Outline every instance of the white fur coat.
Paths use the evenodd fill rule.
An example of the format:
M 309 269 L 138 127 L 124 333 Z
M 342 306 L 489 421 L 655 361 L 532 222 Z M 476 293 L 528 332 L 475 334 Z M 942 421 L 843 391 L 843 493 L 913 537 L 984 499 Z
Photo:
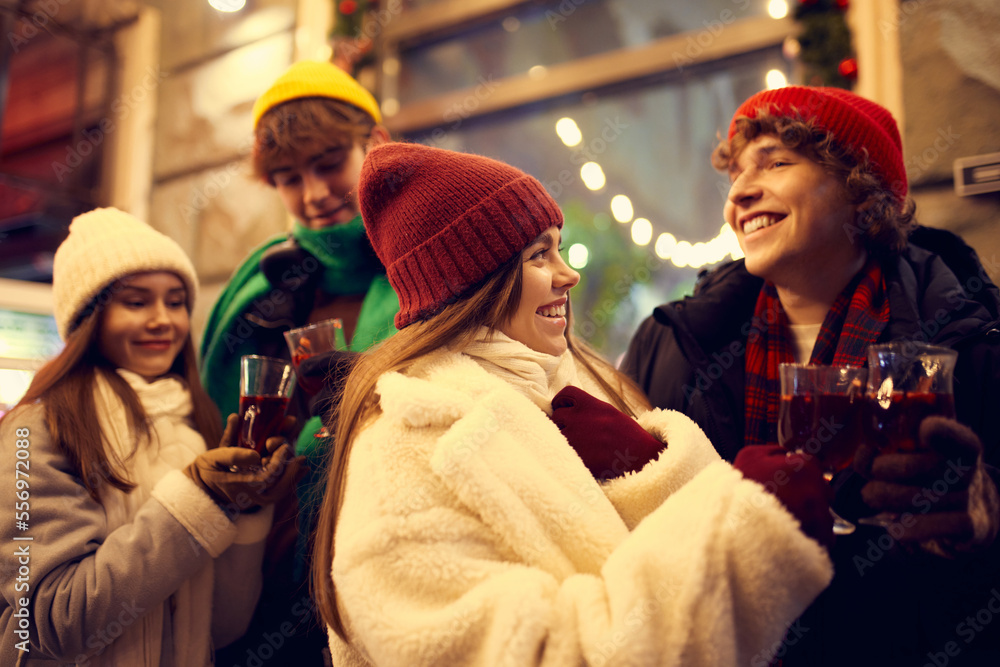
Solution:
M 721 460 L 699 428 L 680 413 L 655 410 L 641 416 L 640 425 L 668 444 L 662 455 L 639 472 L 601 486 L 542 409 L 508 383 L 465 354 L 441 350 L 406 375 L 387 373 L 378 384 L 382 414 L 358 436 L 350 456 L 345 496 L 336 532 L 332 574 L 350 642 L 329 633 L 336 666 L 360 665 L 744 665 L 762 663 L 786 628 L 830 581 L 833 569 L 825 550 L 799 530 L 795 520 L 776 499 Z

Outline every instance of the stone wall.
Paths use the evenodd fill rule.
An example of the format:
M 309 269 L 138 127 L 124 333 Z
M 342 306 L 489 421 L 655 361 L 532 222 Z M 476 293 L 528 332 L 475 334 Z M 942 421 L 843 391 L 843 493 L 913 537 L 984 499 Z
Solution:
M 162 77 L 159 86 L 155 127 L 150 223 L 177 240 L 192 257 L 202 283 L 202 293 L 193 315 L 192 332 L 199 340 L 208 311 L 234 269 L 251 250 L 267 238 L 286 229 L 290 222 L 273 189 L 251 178 L 247 158 L 252 138 L 251 111 L 254 100 L 294 61 L 297 3 L 293 0 L 257 0 L 239 13 L 225 14 L 212 9 L 205 0 L 174 0 L 160 3 L 162 25 L 160 59 Z
M 961 197 L 956 194 L 953 183 L 953 161 L 958 158 L 1000 152 L 1000 4 L 993 0 L 909 0 L 901 3 L 899 27 L 903 72 L 904 126 L 904 152 L 912 194 L 917 204 L 917 219 L 925 225 L 949 229 L 959 234 L 976 249 L 993 280 L 1000 283 L 1000 192 Z

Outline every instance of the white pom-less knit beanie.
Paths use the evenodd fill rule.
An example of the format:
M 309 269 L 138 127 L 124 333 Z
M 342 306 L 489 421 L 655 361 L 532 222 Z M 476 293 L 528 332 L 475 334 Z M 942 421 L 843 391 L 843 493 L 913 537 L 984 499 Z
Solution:
M 118 209 L 109 207 L 92 210 L 75 217 L 69 227 L 69 234 L 55 253 L 53 271 L 53 288 L 54 314 L 60 335 L 64 340 L 76 327 L 84 311 L 104 289 L 117 280 L 135 273 L 154 271 L 167 271 L 175 273 L 184 283 L 188 293 L 188 309 L 192 307 L 197 295 L 198 281 L 196 272 L 189 258 L 173 239 L 155 230 L 144 222 Z

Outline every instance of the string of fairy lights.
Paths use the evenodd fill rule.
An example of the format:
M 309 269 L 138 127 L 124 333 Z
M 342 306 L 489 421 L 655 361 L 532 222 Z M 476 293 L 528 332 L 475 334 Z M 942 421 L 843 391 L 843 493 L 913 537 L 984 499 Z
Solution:
M 653 252 L 662 260 L 668 260 L 676 266 L 697 268 L 721 262 L 728 257 L 736 259 L 743 256 L 734 233 L 725 223 L 714 238 L 706 242 L 692 242 L 678 239 L 671 232 L 661 232 L 654 238 L 655 231 L 653 223 L 645 217 L 637 217 L 631 200 L 626 194 L 618 193 L 610 197 L 608 204 L 612 216 L 620 225 L 629 225 L 631 240 L 636 246 L 653 246 Z M 592 191 L 599 192 L 606 188 L 607 180 L 603 169 L 597 161 L 590 161 L 580 166 L 580 177 L 585 187 Z M 570 148 L 580 145 L 583 140 L 583 135 L 576 121 L 569 117 L 562 117 L 555 123 L 555 131 L 563 144 Z M 590 251 L 583 243 L 574 243 L 567 250 L 567 261 L 574 269 L 583 269 L 589 261 Z
M 698 268 L 720 262 L 728 258 L 738 259 L 743 256 L 734 232 L 724 223 L 716 236 L 707 242 L 693 242 L 678 238 L 668 230 L 657 233 L 654 223 L 644 216 L 637 217 L 631 200 L 626 194 L 617 193 L 610 196 L 608 204 L 612 217 L 621 225 L 628 225 L 632 242 L 639 247 L 650 246 L 657 257 L 678 267 Z M 605 171 L 597 161 L 589 161 L 581 166 L 579 172 L 580 178 L 585 187 L 599 193 L 608 187 Z M 583 140 L 583 135 L 575 120 L 564 116 L 555 123 L 555 133 L 568 148 L 579 146 Z M 567 262 L 576 269 L 584 268 L 589 261 L 590 251 L 585 244 L 575 243 L 567 249 Z M 791 11 L 788 0 L 767 0 L 767 14 L 774 19 L 783 19 Z M 207 0 L 211 6 L 221 12 L 235 12 L 245 8 L 246 0 Z M 825 5 L 832 3 L 816 0 L 796 0 L 796 18 L 811 11 L 826 10 Z M 763 75 L 767 89 L 774 89 L 788 85 L 787 78 L 781 70 L 773 69 Z M 793 59 L 800 58 L 801 45 L 795 37 L 789 37 L 783 47 L 786 57 Z M 344 1 L 336 5 L 338 14 L 351 15 L 357 13 L 358 3 Z M 846 9 L 849 0 L 833 0 L 832 4 L 842 11 Z M 545 70 L 541 65 L 531 69 Z M 841 62 L 841 75 L 844 68 Z

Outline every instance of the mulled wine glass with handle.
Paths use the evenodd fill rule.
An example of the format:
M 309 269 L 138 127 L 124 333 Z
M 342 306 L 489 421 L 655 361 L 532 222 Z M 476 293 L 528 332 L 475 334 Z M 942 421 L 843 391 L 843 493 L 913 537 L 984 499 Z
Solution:
M 862 408 L 867 374 L 866 368 L 847 366 L 830 366 L 782 363 L 779 367 L 781 394 L 779 401 L 778 434 L 779 444 L 788 450 L 816 460 L 827 482 L 832 481 L 833 475 L 849 466 L 861 441 Z M 831 508 L 830 512 L 834 519 L 833 532 L 840 535 L 851 534 L 855 529 L 854 524 L 840 516 Z
M 867 353 L 869 370 L 866 394 L 863 435 L 866 443 L 880 453 L 913 452 L 922 450 L 919 438 L 920 423 L 925 417 L 935 415 L 954 418 L 955 414 L 952 380 L 958 353 L 953 349 L 912 341 L 897 341 L 870 346 Z M 899 515 L 892 512 L 882 512 L 873 516 L 859 519 L 859 523 L 887 527 L 899 521 Z
M 240 426 L 238 445 L 253 449 L 263 456 L 266 455 L 265 443 L 267 439 L 278 434 L 285 415 L 295 381 L 295 374 L 290 364 L 281 359 L 256 355 L 246 355 L 241 357 L 239 414 Z

